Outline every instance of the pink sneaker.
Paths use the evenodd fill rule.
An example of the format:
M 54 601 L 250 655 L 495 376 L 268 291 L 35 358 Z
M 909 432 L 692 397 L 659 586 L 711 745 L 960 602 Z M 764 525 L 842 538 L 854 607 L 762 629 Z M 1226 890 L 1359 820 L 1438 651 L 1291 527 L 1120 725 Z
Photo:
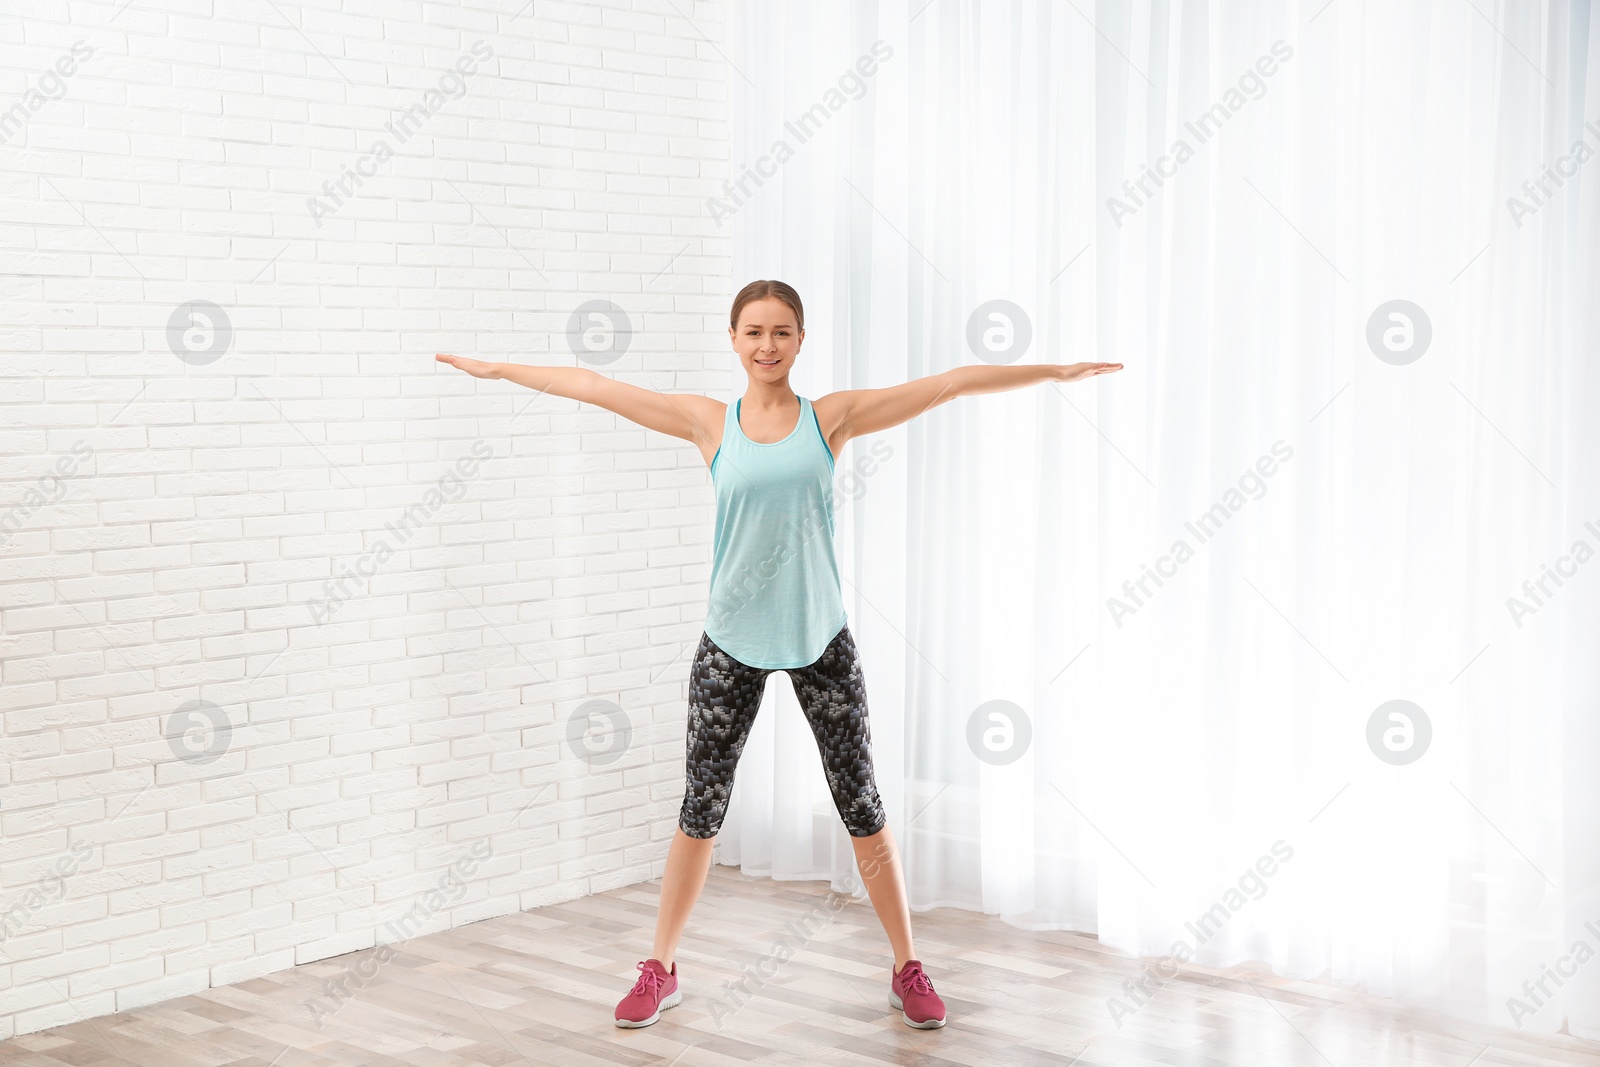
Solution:
M 656 959 L 652 958 L 640 962 L 637 966 L 642 973 L 630 991 L 618 1004 L 615 1011 L 615 1025 L 622 1027 L 643 1027 L 654 1023 L 659 1019 L 659 1011 L 676 1005 L 683 999 L 676 975 L 676 962 L 670 972 Z
M 946 1020 L 945 1004 L 935 991 L 919 960 L 908 960 L 901 970 L 893 972 L 889 1000 L 891 1007 L 902 1010 L 902 1018 L 909 1026 L 921 1029 L 943 1027 Z

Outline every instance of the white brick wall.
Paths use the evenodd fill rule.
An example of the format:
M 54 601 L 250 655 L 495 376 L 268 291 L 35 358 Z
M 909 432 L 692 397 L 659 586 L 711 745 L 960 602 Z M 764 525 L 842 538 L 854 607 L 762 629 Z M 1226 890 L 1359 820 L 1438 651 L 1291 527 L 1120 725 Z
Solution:
M 9 5 L 0 27 L 0 697 L 5 759 L 0 771 L 0 1038 L 118 1011 L 386 942 L 659 876 L 679 805 L 687 664 L 703 620 L 713 496 L 698 450 L 598 410 L 436 364 L 435 351 L 573 367 L 567 318 L 591 298 L 620 304 L 636 330 L 626 355 L 600 369 L 646 387 L 726 394 L 731 250 L 704 207 L 728 174 L 726 6 L 719 0 L 387 4 L 364 0 L 34 2 Z M 592 699 L 619 704 L 633 728 L 627 751 L 609 763 L 577 755 L 567 722 Z M 235 331 L 224 355 L 207 355 L 221 332 L 168 335 L 174 309 L 214 302 Z M 315 604 L 360 565 L 373 570 L 321 617 Z M 475 449 L 493 456 L 456 481 L 446 473 Z M 451 73 L 460 57 L 478 62 L 457 99 Z

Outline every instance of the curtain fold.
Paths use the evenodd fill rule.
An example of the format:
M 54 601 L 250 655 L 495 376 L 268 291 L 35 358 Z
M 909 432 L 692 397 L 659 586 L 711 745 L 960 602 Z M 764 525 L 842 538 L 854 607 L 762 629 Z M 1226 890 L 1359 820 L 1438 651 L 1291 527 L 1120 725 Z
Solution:
M 1492 1025 L 1600 1038 L 1600 561 L 1600 352 L 1593 315 L 1600 293 L 1600 33 L 1585 3 L 1447 5 L 1346 0 L 1280 5 L 780 1 L 735 5 L 733 181 L 713 212 L 734 243 L 735 280 L 783 278 L 806 300 L 807 337 L 791 382 L 802 395 L 888 386 L 969 363 L 1125 362 L 1115 376 L 951 400 L 897 429 L 851 442 L 837 464 L 838 535 L 846 606 L 866 672 L 877 779 L 905 858 L 912 908 L 968 908 L 1025 929 L 1080 930 L 1129 955 L 1223 966 L 1255 959 L 1282 976 L 1329 979 Z M 787 676 L 775 675 L 740 765 L 717 856 L 747 872 L 860 891 L 853 855 Z M 1107 996 L 1105 1019 L 1122 1026 L 1149 1000 L 1136 993 Z M 728 398 L 746 388 L 732 357 Z

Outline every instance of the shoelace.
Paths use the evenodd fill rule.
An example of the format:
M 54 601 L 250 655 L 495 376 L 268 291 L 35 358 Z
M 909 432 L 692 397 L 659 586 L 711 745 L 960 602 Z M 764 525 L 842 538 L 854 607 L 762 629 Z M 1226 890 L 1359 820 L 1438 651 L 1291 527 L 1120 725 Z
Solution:
M 642 961 L 636 965 L 642 973 L 632 990 L 633 993 L 644 993 L 650 996 L 659 997 L 659 989 L 664 980 L 659 972 L 646 966 L 646 962 Z
M 929 994 L 933 992 L 931 982 L 919 967 L 909 969 L 909 974 L 902 971 L 902 981 L 909 991 L 913 991 L 924 994 Z

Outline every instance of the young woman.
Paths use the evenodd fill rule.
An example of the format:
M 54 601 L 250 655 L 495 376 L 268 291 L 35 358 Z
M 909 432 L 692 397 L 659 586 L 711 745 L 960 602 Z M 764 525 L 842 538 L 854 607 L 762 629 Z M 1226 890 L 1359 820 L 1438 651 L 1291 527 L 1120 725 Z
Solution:
M 772 671 L 787 672 L 818 745 L 834 804 L 849 833 L 869 896 L 895 954 L 889 1002 L 912 1028 L 943 1027 L 946 1010 L 915 954 L 899 854 L 875 786 L 863 674 L 844 609 L 835 553 L 832 475 L 837 457 L 850 439 L 890 429 L 950 399 L 1053 381 L 1071 382 L 1118 370 L 1123 364 L 963 366 L 888 388 L 842 390 L 811 401 L 794 393 L 788 381 L 805 336 L 799 294 L 786 283 L 761 279 L 742 288 L 731 306 L 729 337 L 750 382 L 745 394 L 731 406 L 707 396 L 646 390 L 583 368 L 559 368 L 483 362 L 440 353 L 436 358 L 477 377 L 494 378 L 604 407 L 640 425 L 693 442 L 709 466 L 717 501 L 708 609 L 690 672 L 685 791 L 663 878 L 652 957 L 636 964 L 642 975 L 615 1009 L 616 1026 L 647 1026 L 682 998 L 673 954 L 708 873 L 712 847 L 731 794 L 734 772 Z

